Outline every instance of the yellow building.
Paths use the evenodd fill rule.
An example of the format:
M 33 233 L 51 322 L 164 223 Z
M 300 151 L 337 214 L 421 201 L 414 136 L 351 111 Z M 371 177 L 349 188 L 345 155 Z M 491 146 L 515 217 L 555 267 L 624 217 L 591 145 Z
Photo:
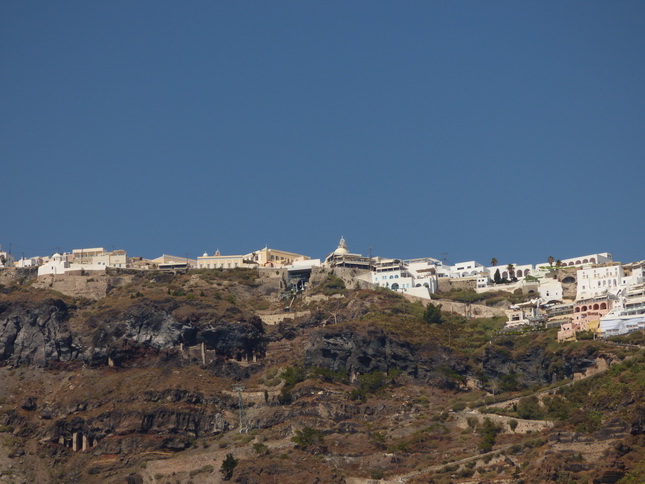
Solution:
M 272 249 L 267 247 L 247 255 L 245 257 L 249 258 L 261 266 L 268 267 L 277 267 L 291 265 L 293 262 L 298 261 L 309 260 L 310 257 L 299 254 L 289 252 L 280 250 Z

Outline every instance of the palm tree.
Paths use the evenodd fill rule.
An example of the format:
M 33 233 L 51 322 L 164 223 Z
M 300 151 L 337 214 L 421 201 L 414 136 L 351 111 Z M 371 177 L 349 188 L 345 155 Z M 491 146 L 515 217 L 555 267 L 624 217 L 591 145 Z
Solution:
M 556 260 L 555 264 L 556 268 L 560 268 L 562 265 L 562 261 L 558 259 L 559 260 Z
M 514 277 L 514 270 L 515 268 L 513 264 L 508 264 L 507 266 L 507 270 L 510 278 Z
M 493 257 L 491 260 L 491 266 L 496 266 L 498 262 L 498 260 L 497 259 Z
M 555 260 L 553 256 L 549 256 L 548 258 L 548 262 L 551 267 L 552 267 Z

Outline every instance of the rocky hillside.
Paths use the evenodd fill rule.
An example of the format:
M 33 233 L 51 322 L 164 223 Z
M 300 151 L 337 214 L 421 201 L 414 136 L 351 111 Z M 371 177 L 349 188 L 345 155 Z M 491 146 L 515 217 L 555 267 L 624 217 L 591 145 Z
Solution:
M 77 295 L 77 288 L 67 296 L 35 282 L 33 274 L 2 281 L 0 300 L 0 482 L 213 483 L 227 479 L 240 483 L 287 482 L 643 482 L 645 445 L 645 359 L 642 335 L 634 334 L 618 342 L 583 341 L 561 345 L 555 342 L 554 329 L 515 334 L 499 333 L 503 318 L 469 318 L 445 312 L 430 318 L 426 307 L 385 290 L 349 289 L 331 273 L 295 300 L 288 314 L 279 295 L 284 282 L 250 270 L 212 271 L 175 275 L 157 273 L 129 274 L 118 284 L 106 284 L 106 295 L 97 299 Z M 268 326 L 261 320 L 282 321 Z

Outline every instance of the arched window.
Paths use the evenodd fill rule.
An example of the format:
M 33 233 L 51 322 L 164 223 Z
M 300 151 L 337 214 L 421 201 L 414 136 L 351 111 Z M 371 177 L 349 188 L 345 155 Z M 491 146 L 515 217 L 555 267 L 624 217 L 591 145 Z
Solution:
M 586 306 L 582 306 L 581 310 L 583 311 L 581 312 L 586 312 L 588 309 L 589 308 L 585 305 Z
M 505 270 L 502 274 L 502 278 L 508 278 L 508 274 Z
M 607 305 L 604 301 L 602 304 L 601 302 L 600 309 L 602 310 L 607 309 Z
M 595 258 L 591 258 L 590 261 L 591 263 L 595 263 L 596 262 Z
M 579 313 L 580 311 L 580 307 L 576 306 L 574 311 L 575 313 Z
M 579 261 L 578 259 L 576 262 L 576 265 L 580 265 L 581 263 L 580 259 Z
M 583 263 L 585 263 L 585 264 L 589 262 L 588 259 L 583 259 Z
M 391 287 L 392 290 L 398 290 L 399 288 L 399 287 L 398 283 L 393 283 Z
M 593 307 L 594 310 L 598 310 L 599 309 L 599 305 L 598 304 L 594 304 Z

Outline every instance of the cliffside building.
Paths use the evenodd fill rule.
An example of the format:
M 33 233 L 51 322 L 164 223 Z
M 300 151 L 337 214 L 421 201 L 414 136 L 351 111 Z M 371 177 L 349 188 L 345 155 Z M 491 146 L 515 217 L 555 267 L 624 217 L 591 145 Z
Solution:
M 310 260 L 308 256 L 266 247 L 257 251 L 243 255 L 222 255 L 218 249 L 211 257 L 206 253 L 197 258 L 197 267 L 204 269 L 212 269 L 219 268 L 221 269 L 263 267 L 282 267 L 289 266 L 296 262 Z
M 359 269 L 370 271 L 372 267 L 371 259 L 367 257 L 364 257 L 360 254 L 354 254 L 349 252 L 345 239 L 341 237 L 338 247 L 331 253 L 327 256 L 323 265 L 329 267 L 341 267 Z

